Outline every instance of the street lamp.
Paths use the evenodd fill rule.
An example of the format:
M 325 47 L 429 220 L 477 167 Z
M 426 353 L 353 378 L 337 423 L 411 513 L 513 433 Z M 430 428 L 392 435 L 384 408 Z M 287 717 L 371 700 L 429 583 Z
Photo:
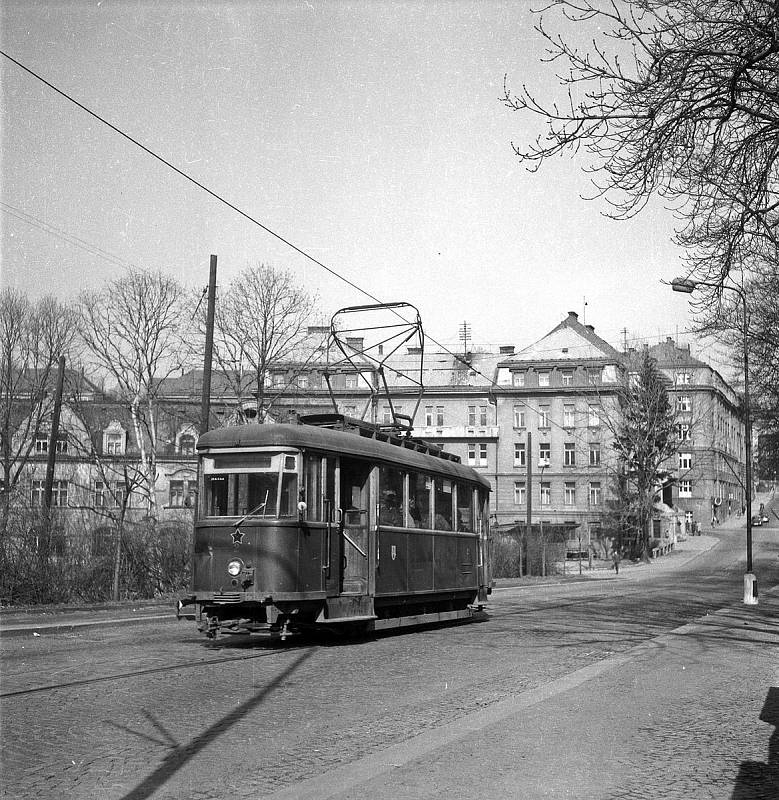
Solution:
M 743 347 L 744 369 L 744 403 L 746 480 L 746 572 L 744 576 L 744 604 L 757 605 L 757 582 L 753 573 L 752 552 L 752 444 L 751 417 L 749 387 L 747 301 L 745 292 L 739 287 L 678 277 L 671 282 L 672 291 L 690 294 L 700 286 L 736 291 L 741 299 L 743 306 Z

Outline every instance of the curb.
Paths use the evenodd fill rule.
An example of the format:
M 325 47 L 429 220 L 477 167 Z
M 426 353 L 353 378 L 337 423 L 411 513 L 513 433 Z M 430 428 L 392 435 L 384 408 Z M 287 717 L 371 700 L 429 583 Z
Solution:
M 143 616 L 125 617 L 120 617 L 108 619 L 73 619 L 68 621 L 48 622 L 36 624 L 32 622 L 23 622 L 0 626 L 0 639 L 8 638 L 25 635 L 41 635 L 65 632 L 78 628 L 93 627 L 101 627 L 131 624 L 139 624 L 150 621 L 160 621 L 164 620 L 177 621 L 174 609 L 168 613 Z

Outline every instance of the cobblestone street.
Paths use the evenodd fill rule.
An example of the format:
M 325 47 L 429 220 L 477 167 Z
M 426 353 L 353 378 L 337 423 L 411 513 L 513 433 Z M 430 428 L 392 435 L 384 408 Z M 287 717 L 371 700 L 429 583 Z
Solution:
M 319 640 L 278 647 L 226 638 L 208 644 L 190 625 L 151 618 L 131 625 L 20 630 L 3 636 L 2 737 L 4 798 L 220 798 L 234 794 L 258 798 L 356 798 L 481 797 L 704 798 L 776 797 L 776 688 L 779 684 L 779 596 L 768 587 L 779 582 L 775 530 L 756 531 L 757 565 L 764 580 L 759 607 L 740 604 L 742 531 L 727 531 L 694 540 L 665 560 L 598 580 L 496 590 L 487 623 L 429 629 L 347 643 Z

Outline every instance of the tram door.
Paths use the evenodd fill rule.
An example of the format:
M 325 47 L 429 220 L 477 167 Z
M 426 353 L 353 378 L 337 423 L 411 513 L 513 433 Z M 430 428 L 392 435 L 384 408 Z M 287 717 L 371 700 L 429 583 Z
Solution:
M 340 494 L 341 516 L 340 544 L 341 564 L 341 593 L 366 594 L 368 589 L 368 574 L 369 560 L 368 556 L 370 493 L 370 466 L 363 462 L 345 458 L 340 459 Z

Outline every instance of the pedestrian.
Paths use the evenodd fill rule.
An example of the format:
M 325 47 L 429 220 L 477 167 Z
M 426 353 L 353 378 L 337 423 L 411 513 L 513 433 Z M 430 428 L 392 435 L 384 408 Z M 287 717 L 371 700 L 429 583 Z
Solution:
M 616 574 L 620 573 L 619 572 L 620 554 L 617 548 L 613 549 L 612 558 L 613 564 Z

